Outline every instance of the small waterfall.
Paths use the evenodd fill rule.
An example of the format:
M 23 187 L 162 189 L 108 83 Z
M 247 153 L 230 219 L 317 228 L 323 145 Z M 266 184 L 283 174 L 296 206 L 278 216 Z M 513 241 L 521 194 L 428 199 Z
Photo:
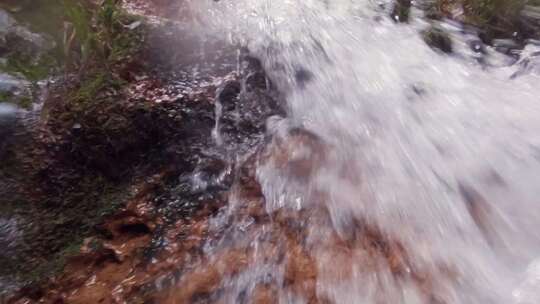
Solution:
M 484 60 L 479 60 L 477 47 L 470 48 L 476 38 L 453 23 L 441 23 L 455 42 L 455 54 L 450 56 L 433 51 L 423 40 L 420 33 L 428 26 L 420 11 L 413 9 L 410 24 L 397 24 L 387 17 L 388 1 L 350 0 L 323 1 L 319 0 L 241 0 L 237 1 L 196 1 L 191 6 L 199 11 L 209 31 L 224 32 L 260 58 L 273 83 L 286 95 L 289 108 L 288 118 L 275 118 L 267 123 L 272 140 L 256 161 L 256 175 L 264 200 L 255 200 L 239 188 L 230 195 L 228 208 L 213 220 L 212 228 L 220 237 L 208 244 L 206 253 L 210 259 L 219 259 L 224 248 L 245 249 L 250 267 L 236 273 L 228 273 L 223 288 L 225 303 L 235 303 L 249 296 L 255 297 L 261 284 L 273 291 L 273 299 L 281 303 L 308 303 L 314 298 L 331 303 L 535 303 L 539 302 L 540 212 L 538 201 L 540 185 L 540 112 L 538 75 L 534 57 L 540 49 L 533 43 L 528 45 L 517 63 L 487 46 Z M 222 104 L 217 96 L 215 138 L 220 144 L 219 121 Z M 266 216 L 245 213 L 248 206 L 260 206 Z
M 220 146 L 223 144 L 223 140 L 221 136 L 220 129 L 220 120 L 222 116 L 223 108 L 221 101 L 219 96 L 220 96 L 222 89 L 219 89 L 216 94 L 214 101 L 215 105 L 215 124 L 214 128 L 212 132 L 212 136 L 217 145 Z

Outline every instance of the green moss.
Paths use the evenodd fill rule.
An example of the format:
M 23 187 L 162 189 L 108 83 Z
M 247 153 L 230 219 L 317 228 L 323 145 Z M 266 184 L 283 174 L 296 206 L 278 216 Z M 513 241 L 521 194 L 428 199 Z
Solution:
M 53 38 L 56 42 L 58 46 L 61 46 L 62 38 L 63 34 L 62 30 L 64 13 L 63 10 L 62 1 L 56 0 L 2 0 L 0 3 L 0 7 L 10 10 L 12 12 L 12 16 L 16 19 L 18 23 L 26 27 L 33 32 L 45 34 Z
M 70 100 L 77 104 L 85 104 L 91 106 L 92 102 L 98 100 L 99 93 L 105 88 L 115 90 L 120 88 L 124 82 L 119 75 L 117 66 L 130 61 L 138 52 L 144 40 L 144 27 L 137 26 L 129 28 L 133 24 L 138 25 L 142 24 L 142 20 L 139 16 L 130 15 L 123 11 L 118 1 L 106 0 L 96 7 L 87 6 L 72 0 L 66 0 L 64 4 L 66 9 L 66 17 L 72 25 L 71 39 L 65 41 L 66 59 L 66 71 L 73 71 L 78 70 L 79 83 L 74 91 L 69 94 Z
M 78 67 L 79 69 L 87 67 L 91 63 L 95 66 L 100 66 L 108 69 L 113 65 L 123 60 L 137 52 L 142 38 L 142 33 L 140 27 L 130 28 L 129 25 L 135 22 L 142 22 L 140 18 L 129 14 L 122 10 L 119 1 L 111 0 L 104 0 L 97 8 L 91 8 L 80 3 L 65 0 L 66 16 L 72 27 L 70 38 L 64 42 L 64 48 L 66 52 L 66 57 L 70 60 L 65 64 Z
M 8 101 L 28 110 L 32 106 L 33 100 L 33 96 L 38 90 L 38 81 L 45 79 L 56 69 L 57 63 L 55 59 L 52 56 L 46 55 L 41 56 L 38 60 L 33 60 L 30 56 L 18 54 L 20 55 L 13 55 L 9 56 L 4 64 L 0 64 L 0 71 L 12 75 L 19 77 L 22 77 L 30 83 L 28 94 L 24 94 L 20 96 L 14 96 L 8 92 L 4 92 L 0 93 L 0 101 Z
M 0 102 L 6 102 L 10 103 L 15 104 L 24 109 L 30 109 L 32 105 L 33 99 L 29 96 L 15 96 L 10 92 L 3 91 L 1 92 L 0 93 Z
M 77 238 L 70 243 L 66 244 L 66 246 L 51 259 L 45 262 L 43 262 L 37 265 L 28 272 L 20 272 L 19 279 L 24 282 L 34 283 L 38 283 L 49 277 L 58 273 L 62 271 L 67 261 L 72 257 L 77 255 L 80 251 L 82 244 L 82 238 Z
M 25 231 L 24 238 L 26 244 L 32 244 L 28 248 L 20 248 L 18 256 L 14 260 L 0 261 L 0 274 L 16 273 L 18 280 L 29 283 L 38 283 L 62 271 L 69 258 L 78 254 L 84 238 L 97 234 L 96 227 L 103 223 L 105 217 L 111 215 L 122 206 L 129 196 L 128 188 L 124 185 L 114 185 L 101 176 L 87 175 L 79 182 L 80 186 L 57 197 L 51 198 L 42 206 L 26 203 L 16 205 L 11 212 L 17 214 L 25 214 L 40 224 L 38 229 Z M 50 208 L 55 205 L 59 208 Z
M 93 75 L 89 76 L 88 78 L 81 82 L 80 87 L 75 91 L 72 94 L 71 100 L 78 103 L 85 103 L 95 99 L 98 92 L 102 90 L 106 86 L 108 82 L 108 78 L 106 74 L 102 72 L 98 72 Z
M 463 5 L 465 12 L 466 20 L 471 23 L 492 32 L 505 33 L 515 31 L 518 29 L 518 23 L 520 16 L 520 12 L 526 4 L 526 0 L 465 0 Z
M 8 59 L 5 68 L 8 72 L 20 73 L 28 80 L 32 82 L 36 82 L 45 78 L 46 78 L 57 65 L 56 61 L 51 55 L 47 55 L 40 56 L 38 60 L 34 61 L 30 58 L 26 56 L 13 56 Z
M 28 96 L 23 96 L 25 97 L 20 98 L 17 103 L 21 108 L 26 109 L 30 109 L 32 106 L 33 102 L 32 98 Z
M 427 16 L 433 18 L 448 17 L 452 17 L 452 10 L 455 8 L 461 8 L 464 14 L 457 18 L 468 24 L 479 28 L 482 32 L 482 39 L 489 43 L 493 38 L 513 38 L 516 33 L 520 33 L 523 26 L 523 18 L 521 13 L 526 5 L 538 5 L 540 1 L 536 0 L 442 0 L 438 0 L 428 9 Z

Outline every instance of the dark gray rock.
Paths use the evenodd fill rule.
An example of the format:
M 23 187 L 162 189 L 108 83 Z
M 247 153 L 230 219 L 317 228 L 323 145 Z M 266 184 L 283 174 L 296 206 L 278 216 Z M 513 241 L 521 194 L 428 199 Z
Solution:
M 25 91 L 29 85 L 28 81 L 24 80 L 8 74 L 4 73 L 0 73 L 0 94 L 3 93 L 8 93 L 16 95 Z
M 54 48 L 56 44 L 53 38 L 46 36 L 46 35 L 34 33 L 25 27 L 18 24 L 14 18 L 6 11 L 0 8 L 0 57 L 6 57 L 11 55 L 33 57 L 37 57 Z
M 452 41 L 447 33 L 443 30 L 434 26 L 427 29 L 422 32 L 422 36 L 427 45 L 431 47 L 432 49 L 440 51 L 444 53 L 452 53 L 453 49 Z
M 14 130 L 17 122 L 17 118 L 19 111 L 17 107 L 11 104 L 7 103 L 0 103 L 0 150 L 2 149 L 3 143 L 5 143 Z

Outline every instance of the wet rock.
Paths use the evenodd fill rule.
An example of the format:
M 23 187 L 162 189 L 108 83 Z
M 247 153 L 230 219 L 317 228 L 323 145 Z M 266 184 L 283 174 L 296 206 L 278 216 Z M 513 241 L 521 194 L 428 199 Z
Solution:
M 412 2 L 411 0 L 396 0 L 392 11 L 390 15 L 393 20 L 397 22 L 408 22 L 409 20 L 410 11 Z
M 493 39 L 492 42 L 491 42 L 495 49 L 496 50 L 504 54 L 511 55 L 512 51 L 521 48 L 521 45 L 515 41 L 511 39 Z
M 10 268 L 13 264 L 17 262 L 15 257 L 18 255 L 17 248 L 22 241 L 22 233 L 20 229 L 20 224 L 15 218 L 6 218 L 0 215 L 0 245 L 2 249 L 2 255 L 0 255 L 0 267 Z M 9 292 L 17 287 L 17 283 L 9 274 L 5 276 L 0 276 L 0 300 L 2 297 L 4 292 Z
M 268 284 L 260 284 L 259 283 L 253 292 L 252 299 L 252 303 L 259 304 L 266 304 L 275 303 L 279 302 L 277 295 L 276 287 L 272 285 Z
M 295 79 L 297 83 L 301 88 L 305 87 L 306 84 L 313 79 L 313 73 L 310 71 L 304 68 L 300 68 L 295 71 Z
M 234 106 L 240 93 L 241 89 L 241 85 L 239 81 L 235 80 L 228 80 L 218 89 L 217 94 L 218 99 L 224 106 L 229 107 Z
M 249 89 L 261 89 L 266 90 L 267 88 L 267 79 L 265 74 L 261 72 L 256 72 L 249 74 L 246 78 L 246 87 Z
M 283 98 L 274 90 L 272 85 L 267 78 L 260 61 L 246 53 L 241 56 L 242 69 L 239 75 L 234 74 L 226 76 L 232 80 L 228 80 L 220 86 L 223 89 L 218 89 L 217 95 L 223 106 L 223 110 L 220 119 L 220 133 L 226 144 L 238 143 L 256 142 L 260 137 L 261 132 L 265 130 L 265 123 L 268 118 L 275 115 L 281 116 L 285 115 Z M 240 86 L 244 83 L 244 87 Z
M 0 103 L 0 156 L 2 153 L 2 151 L 7 140 L 10 135 L 14 131 L 17 120 L 18 108 L 12 104 L 6 103 Z
M 433 49 L 438 50 L 444 53 L 451 53 L 453 49 L 451 40 L 448 34 L 441 29 L 435 27 L 431 27 L 423 32 L 422 35 L 423 39 L 426 43 L 429 46 Z
M 43 57 L 56 46 L 55 39 L 44 34 L 38 34 L 31 31 L 27 28 L 18 24 L 12 16 L 0 7 L 0 71 L 6 71 L 12 74 L 18 74 L 19 70 L 31 70 L 37 66 L 43 64 Z
M 41 192 L 48 194 L 46 203 L 35 207 L 47 215 L 38 219 L 40 233 L 53 240 L 43 247 L 63 248 L 65 242 L 58 236 L 71 235 L 84 238 L 94 233 L 85 230 L 87 226 L 104 232 L 100 235 L 108 240 L 97 245 L 83 258 L 72 260 L 64 273 L 68 278 L 57 288 L 80 299 L 79 303 L 93 303 L 104 302 L 101 296 L 111 299 L 111 290 L 131 284 L 131 277 L 138 263 L 147 261 L 141 258 L 142 248 L 149 246 L 151 239 L 163 238 L 163 251 L 155 251 L 166 256 L 157 264 L 163 273 L 181 265 L 172 259 L 184 261 L 199 247 L 208 228 L 199 229 L 187 222 L 201 213 L 215 213 L 223 204 L 223 193 L 231 186 L 232 170 L 222 157 L 210 157 L 204 153 L 217 154 L 209 135 L 214 124 L 213 100 L 216 96 L 226 107 L 227 124 L 232 128 L 230 135 L 244 141 L 248 136 L 262 142 L 264 122 L 270 114 L 275 114 L 275 102 L 266 90 L 266 79 L 260 67 L 243 72 L 241 76 L 224 82 L 219 93 L 213 85 L 202 84 L 222 76 L 222 70 L 235 75 L 237 52 L 230 52 L 231 62 L 208 76 L 204 67 L 196 70 L 199 76 L 192 76 L 191 63 L 200 61 L 199 44 L 183 42 L 184 46 L 197 46 L 192 56 L 173 58 L 183 63 L 182 70 L 188 77 L 174 80 L 178 85 L 168 87 L 165 77 L 154 80 L 154 76 L 132 77 L 129 88 L 144 87 L 140 90 L 125 90 L 131 94 L 127 96 L 104 90 L 93 95 L 91 100 L 81 109 L 66 101 L 59 88 L 51 87 L 49 116 L 45 122 L 43 135 L 44 147 L 40 149 L 47 163 L 39 166 L 37 177 Z M 151 194 L 142 196 L 139 203 L 148 203 L 148 207 L 133 209 L 127 207 L 123 211 L 127 193 L 115 193 L 127 187 L 134 175 L 152 176 L 155 170 L 161 172 L 162 166 L 167 168 L 169 178 L 161 184 L 152 187 Z M 184 191 L 177 181 L 179 176 L 192 176 L 193 172 L 205 186 L 202 194 L 189 187 Z M 242 253 L 229 258 L 224 265 L 209 265 L 227 273 L 230 264 L 232 274 L 243 265 L 234 266 L 236 260 L 244 260 Z M 54 261 L 58 255 L 46 248 L 35 255 Z M 253 89 L 249 96 L 239 98 L 243 83 L 249 84 Z M 185 237 L 179 243 L 180 233 L 176 235 L 166 230 L 175 224 Z M 169 253 L 176 248 L 181 251 L 176 258 Z M 204 294 L 204 290 L 191 295 L 196 297 Z M 153 196 L 164 196 L 162 202 Z M 95 274 L 87 275 L 89 267 Z M 65 302 L 75 303 L 67 296 Z M 142 285 L 146 281 L 133 279 Z M 141 275 L 147 276 L 148 272 L 140 271 Z M 232 119 L 238 112 L 239 120 Z M 80 280 L 78 276 L 84 276 L 87 280 Z M 97 296 L 85 298 L 89 293 Z M 117 293 L 129 292 L 127 288 Z M 72 244 L 79 240 L 68 240 Z
M 34 33 L 25 27 L 19 25 L 13 17 L 4 10 L 0 8 L 0 102 L 4 102 L 9 101 L 17 104 L 24 108 L 30 108 L 32 100 L 32 91 L 37 88 L 36 82 L 45 77 L 52 63 L 49 53 L 56 45 L 54 39 L 45 35 Z
M 84 264 L 98 264 L 102 263 L 106 261 L 118 262 L 122 262 L 122 252 L 114 246 L 110 244 L 94 238 L 86 238 L 83 243 L 77 255 L 71 257 L 71 261 L 74 262 Z
M 272 142 L 264 153 L 262 159 L 262 163 L 278 170 L 280 175 L 287 176 L 299 181 L 307 181 L 314 176 L 319 173 L 324 160 L 327 156 L 327 152 L 321 139 L 316 135 L 304 129 L 298 128 L 293 128 L 287 132 L 286 136 L 275 136 Z
M 0 56 L 4 56 L 16 53 L 36 55 L 47 51 L 55 47 L 55 43 L 53 39 L 33 32 L 24 27 L 19 25 L 11 15 L 4 10 L 0 8 Z
M 473 52 L 478 53 L 485 54 L 486 52 L 485 46 L 482 41 L 478 40 L 471 40 L 467 42 L 470 48 Z

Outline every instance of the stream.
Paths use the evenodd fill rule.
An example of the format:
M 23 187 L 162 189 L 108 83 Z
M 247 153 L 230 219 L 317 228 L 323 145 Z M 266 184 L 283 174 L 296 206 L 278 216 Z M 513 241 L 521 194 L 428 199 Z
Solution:
M 386 17 L 385 1 L 351 0 L 280 0 L 276 1 L 239 0 L 235 1 L 191 1 L 207 31 L 224 32 L 233 42 L 245 45 L 262 61 L 269 76 L 286 95 L 289 117 L 271 117 L 267 123 L 273 139 L 265 155 L 257 162 L 256 175 L 264 197 L 263 208 L 273 218 L 261 225 L 248 216 L 241 216 L 242 195 L 232 190 L 229 207 L 213 223 L 217 237 L 204 248 L 208 257 L 218 259 L 223 248 L 249 248 L 247 267 L 224 282 L 224 302 L 232 303 L 254 293 L 261 282 L 271 287 L 274 300 L 284 303 L 308 303 L 311 298 L 294 289 L 313 289 L 317 299 L 335 303 L 537 303 L 540 299 L 540 210 L 537 203 L 540 190 L 540 111 L 537 61 L 538 45 L 532 40 L 515 60 L 488 48 L 482 55 L 470 47 L 477 38 L 452 22 L 442 23 L 456 42 L 456 55 L 450 56 L 435 52 L 422 41 L 419 31 L 427 26 L 420 11 L 413 10 L 410 24 L 399 24 Z M 279 288 L 290 285 L 290 265 L 295 258 L 290 254 L 292 237 L 309 256 L 309 261 L 317 270 L 316 282 L 310 287 Z M 288 230 L 281 235 L 279 216 L 287 217 Z M 384 240 L 374 246 L 364 239 L 372 235 Z

